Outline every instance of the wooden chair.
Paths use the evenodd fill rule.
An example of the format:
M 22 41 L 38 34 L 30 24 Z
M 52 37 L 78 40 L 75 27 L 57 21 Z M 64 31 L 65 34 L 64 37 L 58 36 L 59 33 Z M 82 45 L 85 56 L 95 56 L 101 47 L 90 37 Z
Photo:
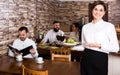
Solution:
M 23 64 L 22 67 L 22 75 L 48 75 L 48 70 L 43 71 L 39 71 L 33 70 L 26 68 Z
M 56 60 L 65 61 L 71 61 L 71 50 L 68 49 L 64 50 L 66 49 L 61 50 L 63 49 L 50 49 L 51 57 L 52 60 Z

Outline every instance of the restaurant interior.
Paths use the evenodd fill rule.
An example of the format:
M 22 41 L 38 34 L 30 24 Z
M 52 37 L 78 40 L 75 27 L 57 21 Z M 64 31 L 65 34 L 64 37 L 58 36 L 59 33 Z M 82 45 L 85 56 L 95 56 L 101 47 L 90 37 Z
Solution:
M 65 33 L 65 35 L 69 35 L 70 33 L 70 28 L 72 24 L 72 23 L 77 22 L 82 26 L 85 24 L 86 24 L 91 21 L 91 13 L 89 13 L 91 10 L 91 4 L 95 1 L 104 1 L 106 4 L 107 8 L 107 12 L 104 17 L 103 19 L 106 21 L 110 22 L 115 25 L 117 35 L 119 42 L 119 46 L 120 44 L 120 0 L 0 0 L 0 67 L 1 65 L 0 71 L 0 75 L 21 75 L 22 73 L 21 65 L 23 64 L 27 66 L 30 68 L 38 70 L 47 70 L 48 72 L 49 73 L 44 75 L 80 75 L 80 60 L 82 56 L 82 50 L 71 50 L 70 52 L 70 56 L 66 56 L 71 58 L 68 60 L 70 61 L 64 62 L 54 61 L 54 58 L 50 55 L 52 55 L 52 51 L 46 47 L 47 48 L 42 48 L 39 46 L 40 40 L 41 40 L 39 36 L 41 32 L 45 35 L 49 29 L 50 30 L 52 27 L 53 21 L 55 21 L 56 20 L 61 22 L 61 31 L 62 29 Z M 29 38 L 30 38 L 35 41 L 38 48 L 39 56 L 42 57 L 43 57 L 44 63 L 40 64 L 36 64 L 34 59 L 27 59 L 20 62 L 18 62 L 13 58 L 7 56 L 8 51 L 9 49 L 8 45 L 13 43 L 13 42 L 18 36 L 17 30 L 22 26 L 26 26 L 29 30 Z M 109 70 L 108 75 L 120 75 L 120 70 L 119 72 L 120 67 L 119 66 L 120 62 L 119 57 L 120 59 L 120 52 L 116 53 L 110 53 L 109 56 Z M 71 48 L 65 47 L 65 49 L 69 49 Z M 60 50 L 63 50 L 63 48 L 60 48 Z

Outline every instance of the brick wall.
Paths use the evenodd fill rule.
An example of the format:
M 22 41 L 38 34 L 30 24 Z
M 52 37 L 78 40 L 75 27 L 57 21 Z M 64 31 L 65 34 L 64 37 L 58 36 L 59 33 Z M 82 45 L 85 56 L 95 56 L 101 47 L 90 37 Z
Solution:
M 17 38 L 18 33 L 17 32 L 19 27 L 24 26 L 28 27 L 30 33 L 30 37 L 32 33 L 38 34 L 36 33 L 39 31 L 47 31 L 49 28 L 51 24 L 51 23 L 55 18 L 55 10 L 57 7 L 55 5 L 55 1 L 53 0 L 48 1 L 50 0 L 0 0 L 0 54 L 6 53 L 8 49 L 7 45 L 11 43 L 16 38 Z
M 63 26 L 66 26 L 66 28 L 64 27 L 61 29 L 68 29 L 66 31 L 70 30 L 69 29 L 69 25 L 70 25 L 74 22 L 80 22 L 80 18 L 84 15 L 85 19 L 85 23 L 88 23 L 88 18 L 89 20 L 88 15 L 89 17 L 88 12 L 88 4 L 91 2 L 92 4 L 92 1 L 89 2 L 87 1 L 61 1 L 63 2 L 59 2 L 59 7 L 58 14 L 57 18 L 62 22 Z M 107 1 L 109 2 L 105 1 L 108 3 L 108 21 L 116 25 L 116 24 L 120 24 L 120 7 L 119 9 L 120 5 L 120 1 L 118 0 L 116 1 Z
M 59 8 L 57 17 L 62 23 L 62 27 L 63 25 L 62 29 L 66 30 L 64 31 L 69 31 L 70 29 L 70 27 L 68 26 L 72 25 L 73 22 L 80 22 L 80 19 L 83 15 L 85 18 L 86 24 L 88 21 L 88 2 L 84 2 L 80 1 L 81 2 L 77 1 L 79 2 L 75 1 L 70 2 L 72 1 L 62 1 L 64 2 L 59 2 Z
M 109 21 L 116 25 L 116 24 L 120 24 L 120 0 L 118 0 L 116 1 L 108 2 L 109 6 L 109 15 L 108 13 L 109 17 Z
M 37 22 L 36 26 L 37 24 L 36 29 L 36 33 L 40 31 L 47 32 L 52 26 L 53 21 L 56 20 L 56 16 L 57 12 L 56 14 L 57 7 L 56 2 L 51 0 L 50 1 L 44 0 L 38 0 L 36 6 L 37 4 L 36 13 L 37 11 L 36 16 L 37 14 L 36 18 L 37 16 L 36 21 Z

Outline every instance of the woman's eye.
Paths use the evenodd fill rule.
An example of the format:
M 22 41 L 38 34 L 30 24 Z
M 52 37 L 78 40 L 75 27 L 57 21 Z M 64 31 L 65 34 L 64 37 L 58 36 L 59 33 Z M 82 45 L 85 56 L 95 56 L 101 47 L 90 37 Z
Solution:
M 100 9 L 101 12 L 104 10 Z

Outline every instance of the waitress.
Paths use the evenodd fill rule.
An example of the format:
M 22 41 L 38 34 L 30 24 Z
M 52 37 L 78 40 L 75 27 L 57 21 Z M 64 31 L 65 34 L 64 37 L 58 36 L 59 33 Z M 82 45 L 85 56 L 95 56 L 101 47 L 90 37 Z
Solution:
M 82 43 L 85 48 L 83 56 L 81 63 L 81 75 L 108 75 L 108 53 L 111 52 L 118 52 L 119 48 L 118 40 L 116 34 L 115 28 L 114 25 L 108 22 L 106 22 L 102 19 L 105 14 L 106 10 L 106 7 L 104 2 L 102 1 L 95 1 L 93 4 L 92 10 L 92 14 L 93 18 L 92 22 L 89 23 L 83 26 L 82 33 Z

